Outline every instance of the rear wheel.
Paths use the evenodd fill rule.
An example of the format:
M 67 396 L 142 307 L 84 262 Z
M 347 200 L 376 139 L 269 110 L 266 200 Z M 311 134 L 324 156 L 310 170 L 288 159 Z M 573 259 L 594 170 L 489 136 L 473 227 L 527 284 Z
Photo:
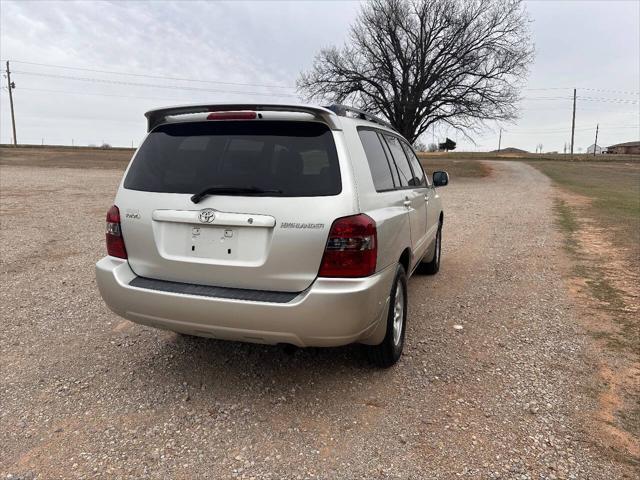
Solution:
M 439 222 L 438 228 L 435 241 L 434 252 L 433 258 L 428 262 L 423 261 L 419 267 L 419 272 L 424 274 L 433 275 L 439 272 L 441 256 L 442 240 L 442 222 Z
M 387 319 L 386 333 L 384 339 L 379 345 L 369 346 L 367 347 L 369 359 L 376 365 L 383 368 L 387 368 L 395 364 L 400 357 L 402 353 L 404 342 L 406 323 L 407 301 L 407 282 L 406 273 L 403 266 L 399 264 L 396 269 L 396 272 L 390 295 L 390 301 Z

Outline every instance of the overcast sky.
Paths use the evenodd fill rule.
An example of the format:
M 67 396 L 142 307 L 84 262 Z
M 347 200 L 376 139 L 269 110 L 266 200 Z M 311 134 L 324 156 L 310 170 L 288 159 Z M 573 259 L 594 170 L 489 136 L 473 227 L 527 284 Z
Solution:
M 108 143 L 116 146 L 137 145 L 145 134 L 144 112 L 151 108 L 182 103 L 239 101 L 300 102 L 293 87 L 300 71 L 309 68 L 316 52 L 322 47 L 342 44 L 361 5 L 357 1 L 243 2 L 76 2 L 0 1 L 0 58 L 12 61 L 18 142 L 80 145 Z M 572 88 L 577 87 L 579 96 L 576 120 L 576 152 L 592 144 L 596 123 L 600 123 L 599 145 L 606 145 L 640 139 L 640 1 L 528 1 L 536 50 L 517 123 L 504 125 L 502 144 L 534 151 L 537 144 L 543 144 L 544 151 L 562 150 L 570 140 Z M 448 134 L 464 150 L 491 150 L 498 147 L 497 125 L 489 125 L 485 132 L 474 136 L 475 144 L 453 131 L 435 130 L 440 141 Z M 7 88 L 1 89 L 0 142 L 12 141 Z M 205 80 L 211 83 L 101 73 L 94 70 Z M 85 71 L 22 63 L 18 61 L 90 69 Z

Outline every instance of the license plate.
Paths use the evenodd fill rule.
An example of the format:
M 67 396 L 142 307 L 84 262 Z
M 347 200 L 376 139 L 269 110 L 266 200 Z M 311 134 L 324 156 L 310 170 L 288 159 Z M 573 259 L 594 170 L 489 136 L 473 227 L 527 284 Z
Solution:
M 231 260 L 237 258 L 238 252 L 238 240 L 239 232 L 237 229 L 221 227 L 205 226 L 195 226 L 191 228 L 190 243 L 190 252 L 192 256 L 204 258 L 217 259 L 221 260 L 226 259 Z

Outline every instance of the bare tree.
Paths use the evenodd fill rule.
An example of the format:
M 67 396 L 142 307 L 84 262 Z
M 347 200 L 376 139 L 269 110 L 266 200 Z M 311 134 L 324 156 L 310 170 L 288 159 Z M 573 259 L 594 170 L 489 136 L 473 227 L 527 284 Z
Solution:
M 528 65 L 533 60 L 533 47 L 529 37 L 527 16 L 521 0 L 374 0 L 364 4 L 350 34 L 350 41 L 341 48 L 333 47 L 324 49 L 319 52 L 310 71 L 301 74 L 297 83 L 298 89 L 307 100 L 350 103 L 371 112 L 384 115 L 396 129 L 412 143 L 434 123 L 443 122 L 460 131 L 475 130 L 486 120 L 513 120 L 516 116 L 516 103 L 519 99 L 519 84 L 526 74 Z
M 414 149 L 415 150 L 419 152 L 423 152 L 427 151 L 427 146 L 422 142 L 418 140 L 416 140 L 412 145 Z

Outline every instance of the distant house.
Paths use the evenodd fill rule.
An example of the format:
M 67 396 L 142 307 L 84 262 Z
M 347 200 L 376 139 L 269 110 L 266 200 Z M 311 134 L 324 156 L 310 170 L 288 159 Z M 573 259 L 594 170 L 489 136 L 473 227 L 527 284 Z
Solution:
M 599 154 L 603 153 L 603 148 L 597 145 L 593 144 L 587 148 L 587 153 L 589 154 L 593 154 L 595 149 L 595 153 L 597 154 Z
M 633 141 L 631 142 L 621 143 L 607 147 L 606 153 L 613 154 L 640 154 L 640 141 Z

